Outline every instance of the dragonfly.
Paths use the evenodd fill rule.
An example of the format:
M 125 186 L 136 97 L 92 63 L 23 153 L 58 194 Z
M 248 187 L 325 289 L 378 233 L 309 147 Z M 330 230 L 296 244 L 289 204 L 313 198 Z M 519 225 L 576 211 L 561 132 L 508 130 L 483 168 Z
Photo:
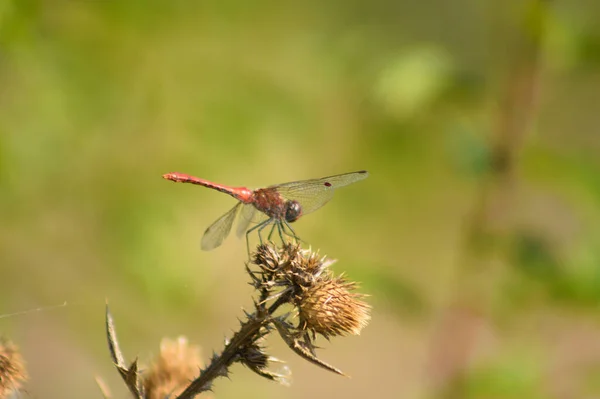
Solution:
M 252 190 L 245 187 L 233 187 L 220 184 L 187 174 L 175 172 L 163 174 L 163 178 L 177 183 L 188 183 L 203 186 L 229 195 L 239 201 L 234 207 L 223 215 L 207 228 L 201 240 L 201 248 L 206 251 L 219 247 L 230 232 L 235 219 L 239 214 L 239 220 L 237 228 L 237 236 L 241 238 L 245 233 L 247 248 L 249 254 L 249 234 L 257 229 L 260 242 L 262 243 L 262 231 L 268 226 L 272 226 L 268 239 L 269 241 L 276 228 L 283 243 L 283 234 L 299 240 L 298 236 L 290 225 L 301 217 L 317 210 L 327 203 L 333 196 L 335 190 L 367 178 L 369 172 L 362 170 L 355 172 L 342 174 L 316 179 L 305 180 L 273 185 L 268 187 Z

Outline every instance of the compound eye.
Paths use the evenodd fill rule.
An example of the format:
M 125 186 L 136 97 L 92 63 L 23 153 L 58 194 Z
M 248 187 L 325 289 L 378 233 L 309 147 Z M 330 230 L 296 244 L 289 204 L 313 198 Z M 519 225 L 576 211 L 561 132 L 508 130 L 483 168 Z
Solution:
M 286 209 L 285 216 L 286 221 L 290 223 L 295 221 L 301 216 L 302 212 L 302 208 L 300 204 L 296 201 L 288 201 L 286 205 Z

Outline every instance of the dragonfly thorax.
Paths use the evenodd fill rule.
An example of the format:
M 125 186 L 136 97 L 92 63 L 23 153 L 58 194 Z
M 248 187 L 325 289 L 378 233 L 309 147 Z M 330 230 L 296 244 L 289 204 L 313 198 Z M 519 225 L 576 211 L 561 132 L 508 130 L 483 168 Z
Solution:
M 295 221 L 301 216 L 302 212 L 302 208 L 299 202 L 294 200 L 288 200 L 285 204 L 285 220 L 290 223 Z

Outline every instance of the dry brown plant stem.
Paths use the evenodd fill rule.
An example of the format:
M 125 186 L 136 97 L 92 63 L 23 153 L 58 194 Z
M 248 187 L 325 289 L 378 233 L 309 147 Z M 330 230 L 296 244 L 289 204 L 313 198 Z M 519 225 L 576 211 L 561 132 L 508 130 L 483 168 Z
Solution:
M 514 192 L 517 176 L 519 156 L 537 113 L 537 105 L 542 67 L 542 54 L 546 20 L 550 1 L 544 0 L 531 0 L 527 5 L 524 17 L 520 23 L 519 48 L 507 79 L 504 92 L 500 97 L 499 106 L 490 146 L 491 159 L 488 173 L 483 180 L 471 214 L 465 226 L 462 252 L 459 256 L 455 280 L 455 293 L 448 307 L 442 314 L 431 345 L 429 379 L 434 381 L 434 386 L 441 398 L 461 398 L 466 396 L 465 388 L 466 376 L 481 327 L 489 327 L 490 316 L 490 304 L 496 294 L 495 284 L 502 279 L 506 262 L 506 244 L 513 228 L 512 210 L 515 205 Z
M 209 366 L 203 370 L 200 376 L 190 384 L 177 399 L 186 399 L 191 398 L 204 391 L 208 390 L 214 380 L 218 377 L 227 376 L 228 369 L 236 360 L 240 348 L 255 343 L 261 329 L 267 326 L 270 321 L 270 317 L 267 313 L 261 316 L 250 317 L 248 321 L 242 324 L 240 329 L 226 346 L 220 356 L 214 356 Z

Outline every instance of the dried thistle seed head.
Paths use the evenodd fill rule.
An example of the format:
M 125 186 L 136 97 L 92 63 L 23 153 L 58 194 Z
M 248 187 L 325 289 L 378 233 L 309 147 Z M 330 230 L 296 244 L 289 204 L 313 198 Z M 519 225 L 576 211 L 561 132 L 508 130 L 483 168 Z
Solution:
M 181 393 L 186 387 L 190 381 L 197 377 L 198 371 L 202 365 L 200 354 L 200 347 L 188 344 L 187 338 L 182 336 L 174 340 L 164 338 L 161 342 L 160 349 L 160 353 L 152 364 L 144 374 L 143 382 L 148 399 L 162 399 L 168 397 L 174 397 Z
M 295 244 L 287 243 L 280 248 L 277 247 L 270 243 L 259 245 L 252 258 L 252 263 L 257 265 L 266 273 L 278 273 L 289 268 L 292 262 L 298 257 L 301 252 L 299 245 Z
M 264 348 L 257 343 L 253 342 L 249 345 L 245 345 L 239 349 L 238 354 L 240 357 L 240 362 L 246 365 L 251 368 L 261 369 L 266 369 L 268 366 L 270 357 L 265 353 Z
M 17 347 L 11 342 L 3 338 L 0 338 L 0 398 L 7 398 L 15 394 L 21 389 L 24 382 L 28 379 L 28 375 L 24 365 L 23 359 Z
M 277 269 L 281 263 L 281 258 L 279 252 L 271 245 L 265 244 L 261 244 L 257 246 L 257 250 L 252 255 L 252 263 L 253 263 L 259 266 L 264 270 L 273 271 Z
M 318 253 L 310 250 L 302 250 L 292 259 L 290 271 L 293 276 L 292 279 L 297 285 L 306 285 L 310 284 L 321 276 L 322 273 L 331 265 L 336 262 L 333 260 L 329 260 L 325 257 L 320 257 Z
M 347 281 L 343 277 L 325 278 L 302 290 L 294 300 L 299 312 L 300 322 L 300 328 L 320 334 L 326 338 L 332 336 L 349 334 L 358 335 L 362 329 L 367 325 L 370 318 L 370 306 L 361 300 L 365 295 L 350 292 L 356 288 L 356 283 Z
M 306 286 L 312 284 L 334 261 L 328 260 L 324 257 L 320 258 L 318 253 L 307 250 L 300 249 L 299 245 L 287 243 L 282 248 L 277 248 L 271 245 L 260 245 L 253 257 L 253 263 L 260 267 L 263 278 L 262 283 L 265 289 L 274 286 Z
M 279 360 L 266 354 L 264 348 L 254 341 L 252 344 L 244 346 L 238 351 L 240 362 L 259 375 L 270 380 L 275 381 L 283 385 L 288 386 L 291 384 L 291 371 L 287 365 L 283 364 L 276 368 L 276 371 L 271 371 L 267 369 L 275 363 L 284 363 Z

